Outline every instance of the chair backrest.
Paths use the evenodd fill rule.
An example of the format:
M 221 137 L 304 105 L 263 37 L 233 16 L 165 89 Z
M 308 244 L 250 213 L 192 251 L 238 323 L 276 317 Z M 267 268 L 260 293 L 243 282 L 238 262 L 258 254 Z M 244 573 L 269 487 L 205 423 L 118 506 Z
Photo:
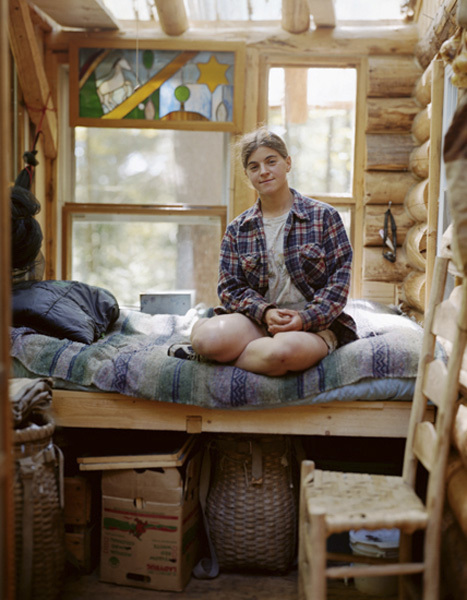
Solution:
M 434 272 L 429 304 L 424 326 L 424 333 L 404 458 L 403 479 L 414 488 L 419 462 L 428 470 L 428 481 L 426 505 L 433 518 L 435 528 L 441 518 L 443 505 L 447 463 L 451 442 L 452 430 L 459 398 L 459 378 L 467 337 L 467 278 L 463 279 L 462 284 L 455 288 L 448 299 L 444 300 L 449 260 L 437 256 Z M 443 347 L 447 348 L 447 363 L 441 358 L 436 358 L 436 342 L 438 337 L 443 339 Z M 428 400 L 436 406 L 434 424 L 425 419 Z

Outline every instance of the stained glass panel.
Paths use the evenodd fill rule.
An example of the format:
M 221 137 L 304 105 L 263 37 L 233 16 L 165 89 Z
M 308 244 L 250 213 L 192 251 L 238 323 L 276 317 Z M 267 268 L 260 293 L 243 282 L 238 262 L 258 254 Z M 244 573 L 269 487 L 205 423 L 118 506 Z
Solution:
M 239 102 L 235 99 L 237 56 L 235 51 L 194 50 L 188 49 L 174 50 L 147 48 L 115 48 L 81 47 L 78 51 L 76 67 L 72 67 L 72 79 L 77 87 L 72 92 L 70 111 L 73 125 L 189 128 L 193 129 L 233 131 L 238 117 Z

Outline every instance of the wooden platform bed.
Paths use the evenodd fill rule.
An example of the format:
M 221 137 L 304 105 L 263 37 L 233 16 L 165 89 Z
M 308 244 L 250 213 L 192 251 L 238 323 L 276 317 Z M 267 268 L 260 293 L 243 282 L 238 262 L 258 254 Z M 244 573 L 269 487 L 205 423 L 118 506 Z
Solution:
M 357 321 L 359 339 L 336 350 L 311 369 L 281 377 L 268 377 L 248 372 L 233 366 L 179 359 L 167 354 L 171 344 L 187 340 L 196 315 L 194 309 L 186 315 L 150 315 L 135 311 L 124 311 L 103 337 L 91 344 L 41 334 L 27 327 L 13 328 L 11 350 L 15 377 L 50 377 L 54 379 L 53 412 L 58 426 L 70 427 L 199 432 L 229 432 L 295 434 L 302 435 L 401 438 L 406 436 L 423 332 L 420 326 L 396 310 L 375 302 L 353 300 L 346 309 Z
M 267 409 L 239 410 L 214 409 L 135 398 L 113 393 L 95 393 L 55 389 L 53 395 L 52 412 L 58 426 L 67 427 L 185 431 L 189 433 L 215 432 L 312 435 L 329 436 L 406 438 L 411 402 L 403 401 L 364 401 L 336 402 L 307 406 L 293 406 Z

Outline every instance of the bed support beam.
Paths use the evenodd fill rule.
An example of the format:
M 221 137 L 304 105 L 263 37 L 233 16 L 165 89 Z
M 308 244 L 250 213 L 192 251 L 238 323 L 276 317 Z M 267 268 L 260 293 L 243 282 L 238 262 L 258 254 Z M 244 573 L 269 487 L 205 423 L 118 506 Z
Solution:
M 52 414 L 58 426 L 65 427 L 173 431 L 185 431 L 189 433 L 211 433 L 274 434 L 328 436 L 405 438 L 407 434 L 411 403 L 403 401 L 369 401 L 331 402 L 323 404 L 262 409 L 214 409 L 135 398 L 114 393 L 95 393 L 54 389 L 52 404 Z M 434 407 L 428 407 L 432 414 Z

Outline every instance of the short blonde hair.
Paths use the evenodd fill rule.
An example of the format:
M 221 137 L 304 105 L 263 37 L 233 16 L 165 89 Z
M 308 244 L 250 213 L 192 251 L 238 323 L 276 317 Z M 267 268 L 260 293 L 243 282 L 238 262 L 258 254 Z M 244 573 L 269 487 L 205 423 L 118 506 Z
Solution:
M 287 147 L 283 139 L 278 135 L 270 131 L 266 127 L 262 127 L 254 131 L 246 134 L 239 140 L 239 151 L 242 164 L 244 169 L 246 169 L 250 155 L 260 147 L 268 147 L 277 151 L 284 159 L 288 157 L 288 152 Z

